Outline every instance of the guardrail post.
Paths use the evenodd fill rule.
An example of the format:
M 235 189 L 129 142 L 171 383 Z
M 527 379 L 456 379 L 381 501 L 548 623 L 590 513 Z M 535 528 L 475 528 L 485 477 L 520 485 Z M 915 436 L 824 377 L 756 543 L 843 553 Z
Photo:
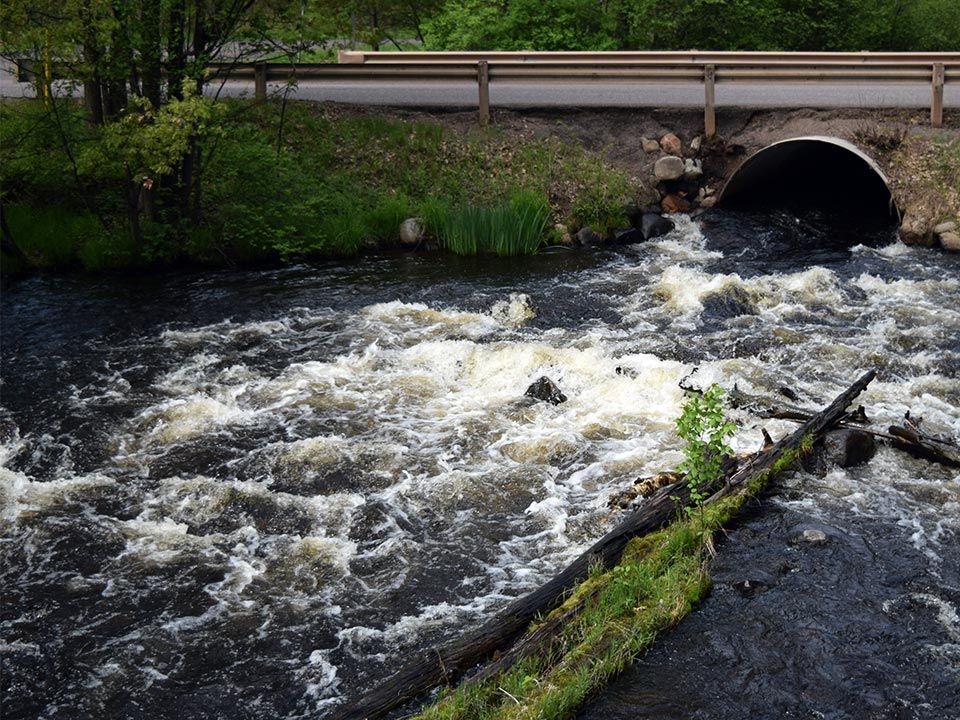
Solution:
M 715 65 L 709 64 L 704 66 L 704 80 L 705 98 L 704 121 L 704 130 L 706 138 L 713 138 L 716 134 L 715 93 Z
M 937 63 L 933 64 L 932 83 L 931 125 L 935 127 L 941 127 L 943 122 L 943 98 L 945 75 L 945 68 L 943 63 Z
M 267 63 L 256 63 L 254 69 L 255 99 L 259 101 L 265 101 L 267 97 Z
M 478 76 L 479 104 L 479 122 L 481 126 L 487 126 L 490 121 L 489 90 L 489 71 L 488 62 L 484 60 L 479 60 L 477 72 Z

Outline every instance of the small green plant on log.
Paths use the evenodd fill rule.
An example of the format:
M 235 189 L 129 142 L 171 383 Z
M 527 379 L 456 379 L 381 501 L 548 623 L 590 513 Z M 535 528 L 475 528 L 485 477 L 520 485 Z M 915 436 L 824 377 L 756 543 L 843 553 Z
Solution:
M 725 418 L 724 391 L 719 385 L 713 384 L 701 393 L 687 392 L 681 415 L 676 422 L 677 433 L 686 443 L 683 449 L 685 459 L 679 468 L 685 475 L 692 505 L 686 507 L 687 514 L 692 516 L 696 507 L 702 519 L 704 502 L 707 498 L 704 489 L 720 477 L 724 458 L 733 452 L 725 441 L 736 431 L 736 426 Z

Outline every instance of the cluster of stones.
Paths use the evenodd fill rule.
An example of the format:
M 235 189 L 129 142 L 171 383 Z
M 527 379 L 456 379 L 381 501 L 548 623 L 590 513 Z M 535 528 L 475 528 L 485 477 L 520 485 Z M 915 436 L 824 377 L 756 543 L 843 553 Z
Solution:
M 900 237 L 905 244 L 929 247 L 940 247 L 951 252 L 960 252 L 960 232 L 957 221 L 945 221 L 931 227 L 929 223 L 919 216 L 912 215 L 908 212 L 903 218 L 900 229 Z
M 660 198 L 660 209 L 666 213 L 689 212 L 696 206 L 703 208 L 712 207 L 717 200 L 713 189 L 702 184 L 704 174 L 701 160 L 697 157 L 700 153 L 703 139 L 698 136 L 692 139 L 688 146 L 685 157 L 683 142 L 674 133 L 667 133 L 659 141 L 641 137 L 642 148 L 647 154 L 659 153 L 660 156 L 653 165 L 655 187 Z

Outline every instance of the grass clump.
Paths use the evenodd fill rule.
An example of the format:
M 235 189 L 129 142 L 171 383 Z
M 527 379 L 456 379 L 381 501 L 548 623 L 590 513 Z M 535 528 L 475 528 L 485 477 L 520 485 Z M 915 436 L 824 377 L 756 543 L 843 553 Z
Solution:
M 441 247 L 459 255 L 475 255 L 479 253 L 494 253 L 500 256 L 513 256 L 534 254 L 540 246 L 549 215 L 549 208 L 544 200 L 532 193 L 519 193 L 508 203 L 492 207 L 484 207 L 468 203 L 455 207 L 447 207 L 439 210 L 439 217 L 433 217 L 427 226 L 434 225 L 439 229 L 437 236 Z

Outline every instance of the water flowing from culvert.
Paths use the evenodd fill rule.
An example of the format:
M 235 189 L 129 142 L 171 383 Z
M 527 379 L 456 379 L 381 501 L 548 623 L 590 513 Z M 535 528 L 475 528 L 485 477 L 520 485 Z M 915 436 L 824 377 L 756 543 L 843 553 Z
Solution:
M 390 675 L 410 652 L 458 634 L 549 577 L 617 521 L 605 507 L 609 494 L 639 476 L 674 467 L 680 459 L 672 426 L 682 401 L 678 381 L 698 366 L 697 379 L 775 397 L 783 385 L 797 390 L 803 405 L 818 406 L 871 365 L 881 374 L 862 399 L 876 417 L 895 421 L 908 407 L 931 427 L 960 437 L 960 262 L 957 257 L 895 244 L 891 233 L 859 238 L 810 216 L 714 213 L 651 243 L 602 253 L 566 252 L 512 261 L 406 255 L 274 270 L 121 278 L 32 278 L 7 287 L 3 294 L 2 467 L 0 471 L 0 647 L 5 718 L 315 718 Z M 842 698 L 864 696 L 881 717 L 945 717 L 957 707 L 960 672 L 960 476 L 883 448 L 869 466 L 816 479 L 802 474 L 769 496 L 718 556 L 718 586 L 702 610 L 664 641 L 656 668 L 643 663 L 612 688 L 596 718 L 626 707 L 660 717 L 736 717 L 759 707 L 811 707 L 810 717 L 842 717 Z M 762 425 L 777 436 L 792 427 L 738 412 L 737 449 L 756 449 Z M 528 383 L 549 375 L 571 399 L 559 407 L 521 402 Z M 824 546 L 797 546 L 793 534 L 807 525 L 825 529 L 832 541 Z M 741 579 L 766 580 L 766 592 L 743 598 L 730 586 Z M 688 673 L 703 695 L 669 684 L 669 668 Z

